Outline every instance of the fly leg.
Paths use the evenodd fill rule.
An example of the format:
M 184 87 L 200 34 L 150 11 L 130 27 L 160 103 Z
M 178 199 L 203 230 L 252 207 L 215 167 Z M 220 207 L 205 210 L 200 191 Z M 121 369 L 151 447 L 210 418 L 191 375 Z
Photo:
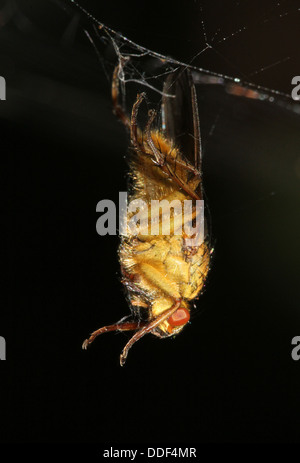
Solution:
M 142 337 L 147 334 L 151 332 L 161 323 L 169 318 L 180 306 L 182 300 L 178 300 L 174 302 L 171 308 L 165 311 L 149 323 L 147 324 L 134 334 L 132 338 L 129 341 L 124 348 L 120 357 L 120 364 L 122 367 L 125 363 L 129 350 L 135 342 L 136 342 Z
M 191 189 L 187 183 L 178 178 L 171 168 L 165 157 L 156 147 L 153 141 L 151 134 L 151 126 L 156 116 L 156 110 L 149 110 L 148 114 L 149 118 L 145 130 L 147 139 L 147 143 L 151 150 L 155 158 L 155 162 L 169 177 L 173 178 L 176 183 L 189 194 L 192 198 L 197 199 L 201 198 Z M 133 106 L 132 111 L 130 125 L 131 137 L 131 141 L 135 149 L 141 151 L 146 154 L 144 147 L 140 144 L 138 140 L 140 135 L 138 126 L 137 125 L 137 117 L 139 108 L 146 94 L 142 93 L 138 94 L 137 98 Z M 188 170 L 194 173 L 195 176 L 200 176 L 200 173 L 194 168 L 184 163 L 184 167 Z M 183 164 L 180 160 L 177 164 L 181 165 Z
M 165 158 L 163 155 L 156 147 L 151 136 L 151 126 L 156 116 L 156 111 L 152 109 L 147 113 L 149 117 L 145 130 L 147 138 L 147 142 L 155 158 L 156 164 L 162 167 L 165 165 Z
M 119 91 L 119 78 L 118 76 L 121 64 L 118 64 L 114 70 L 112 81 L 112 98 L 115 116 L 116 115 L 130 131 L 131 141 L 135 149 L 142 149 L 138 141 L 138 131 L 137 120 L 138 110 L 140 105 L 142 101 L 145 96 L 145 93 L 138 94 L 135 102 L 133 106 L 131 115 L 131 119 L 126 115 L 118 101 Z
M 122 63 L 120 62 L 115 68 L 113 73 L 112 82 L 112 99 L 114 111 L 115 114 L 130 131 L 131 141 L 135 149 L 142 149 L 138 141 L 138 135 L 137 116 L 139 107 L 142 101 L 145 96 L 145 93 L 138 94 L 135 102 L 133 106 L 131 115 L 131 119 L 127 116 L 119 102 L 119 74 L 122 68 Z
M 130 331 L 137 330 L 145 325 L 145 323 L 135 322 L 125 322 L 121 320 L 121 321 L 115 324 L 111 325 L 105 326 L 93 332 L 88 339 L 85 340 L 82 345 L 82 348 L 85 349 L 93 342 L 96 337 L 104 333 L 105 333 L 113 331 Z
M 134 104 L 132 109 L 130 125 L 131 137 L 131 141 L 135 149 L 144 151 L 142 147 L 138 141 L 138 133 L 137 118 L 139 107 L 145 97 L 146 93 L 142 93 L 137 95 L 137 98 Z
M 112 82 L 112 88 L 111 90 L 114 113 L 122 122 L 129 130 L 130 128 L 130 119 L 125 113 L 122 107 L 119 102 L 119 74 L 122 68 L 122 63 L 119 63 L 115 68 L 113 73 Z
M 156 147 L 152 138 L 151 131 L 151 126 L 156 116 L 156 112 L 154 110 L 150 110 L 148 114 L 149 118 L 145 131 L 146 131 L 147 142 L 155 158 L 155 161 L 158 166 L 171 178 L 191 197 L 195 199 L 200 199 L 200 197 L 190 188 L 188 184 L 178 177 L 171 167 L 166 161 L 163 155 Z

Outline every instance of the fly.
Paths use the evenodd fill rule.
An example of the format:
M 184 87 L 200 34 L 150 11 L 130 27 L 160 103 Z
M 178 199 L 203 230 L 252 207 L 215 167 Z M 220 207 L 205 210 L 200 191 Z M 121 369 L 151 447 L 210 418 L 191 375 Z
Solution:
M 210 264 L 211 248 L 206 223 L 204 229 L 204 236 L 200 244 L 190 246 L 185 233 L 176 234 L 176 227 L 180 226 L 174 213 L 171 218 L 172 232 L 168 235 L 162 234 L 164 215 L 159 215 L 159 233 L 154 235 L 143 229 L 137 234 L 128 234 L 122 237 L 119 249 L 119 258 L 122 275 L 122 282 L 126 289 L 131 311 L 131 320 L 125 318 L 114 324 L 103 327 L 93 332 L 89 338 L 85 340 L 82 347 L 86 349 L 98 335 L 112 331 L 131 331 L 135 332 L 122 351 L 119 363 L 123 366 L 132 345 L 145 335 L 151 333 L 161 338 L 177 335 L 188 324 L 193 300 L 199 296 L 204 287 Z M 129 130 L 131 143 L 129 162 L 131 185 L 129 200 L 142 200 L 149 207 L 152 199 L 184 202 L 188 200 L 193 203 L 191 221 L 196 219 L 196 202 L 203 199 L 200 129 L 196 92 L 192 76 L 188 69 L 180 69 L 168 75 L 164 83 L 161 111 L 162 125 L 156 129 L 157 112 L 151 108 L 148 113 L 148 121 L 143 129 L 138 126 L 138 113 L 146 93 L 138 94 L 132 108 L 131 117 L 126 114 L 119 102 L 119 66 L 115 67 L 112 83 L 112 99 L 115 114 Z M 146 321 L 139 315 L 143 311 L 146 315 Z

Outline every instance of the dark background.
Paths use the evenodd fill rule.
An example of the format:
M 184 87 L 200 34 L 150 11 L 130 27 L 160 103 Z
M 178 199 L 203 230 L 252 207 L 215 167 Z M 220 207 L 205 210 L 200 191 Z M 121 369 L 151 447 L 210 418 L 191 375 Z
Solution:
M 117 256 L 118 236 L 99 237 L 95 230 L 97 202 L 103 199 L 118 200 L 118 191 L 126 191 L 126 151 L 128 143 L 125 131 L 112 114 L 109 81 L 81 29 L 84 19 L 63 10 L 58 2 L 31 1 L 1 2 L 0 73 L 7 81 L 7 101 L 0 101 L 2 169 L 2 299 L 0 321 L 0 333 L 7 341 L 7 361 L 1 363 L 1 442 L 129 442 L 299 442 L 300 416 L 299 395 L 300 363 L 291 359 L 291 339 L 300 334 L 297 269 L 299 254 L 299 236 L 300 118 L 283 99 L 281 105 L 229 96 L 221 86 L 197 86 L 204 151 L 204 181 L 211 214 L 215 255 L 206 290 L 199 300 L 191 324 L 175 339 L 161 340 L 148 335 L 134 346 L 123 369 L 119 365 L 119 355 L 129 335 L 111 334 L 98 339 L 87 352 L 81 350 L 82 341 L 96 328 L 117 321 L 129 312 L 120 281 Z M 297 2 L 283 2 L 276 9 L 275 2 L 173 2 L 173 7 L 162 9 L 162 2 L 101 2 L 85 0 L 80 3 L 105 24 L 147 47 L 187 62 L 204 46 L 201 18 L 205 19 L 206 32 L 209 37 L 220 27 L 220 39 L 247 24 L 247 29 L 197 58 L 194 65 L 239 78 L 290 94 L 292 76 L 300 74 L 298 45 Z M 254 75 L 249 74 L 278 61 L 277 65 Z

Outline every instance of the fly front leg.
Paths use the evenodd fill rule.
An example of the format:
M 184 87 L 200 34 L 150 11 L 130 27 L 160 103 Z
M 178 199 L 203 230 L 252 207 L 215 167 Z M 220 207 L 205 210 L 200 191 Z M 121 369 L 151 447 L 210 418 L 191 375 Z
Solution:
M 86 350 L 89 345 L 95 340 L 95 338 L 104 333 L 110 332 L 113 331 L 132 331 L 137 330 L 144 326 L 146 324 L 144 323 L 136 322 L 132 321 L 128 322 L 121 321 L 117 323 L 112 325 L 105 326 L 93 332 L 88 339 L 85 340 L 82 345 L 82 349 Z
M 181 304 L 181 299 L 174 302 L 171 308 L 165 311 L 149 323 L 147 324 L 132 337 L 129 341 L 124 348 L 122 353 L 120 357 L 120 366 L 124 366 L 128 353 L 133 344 L 139 340 L 142 337 L 147 334 L 152 332 L 157 326 L 172 316 L 177 310 Z

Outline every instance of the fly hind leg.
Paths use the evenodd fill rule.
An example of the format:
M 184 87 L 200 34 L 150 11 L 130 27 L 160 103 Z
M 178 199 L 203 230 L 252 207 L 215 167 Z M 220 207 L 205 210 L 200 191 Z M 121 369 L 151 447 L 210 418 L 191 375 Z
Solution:
M 148 114 L 149 114 L 149 119 L 145 130 L 146 132 L 146 137 L 147 143 L 153 154 L 155 158 L 155 162 L 162 170 L 164 172 L 182 189 L 192 198 L 196 199 L 200 199 L 199 195 L 192 189 L 190 187 L 184 180 L 177 176 L 177 175 L 171 166 L 169 162 L 166 162 L 165 156 L 157 149 L 152 138 L 152 132 L 151 127 L 154 120 L 156 116 L 156 110 L 150 110 Z M 198 177 L 199 173 L 195 169 L 186 166 L 187 170 L 192 170 Z
M 112 87 L 111 92 L 114 111 L 115 114 L 122 122 L 129 130 L 131 125 L 129 117 L 126 115 L 122 107 L 119 102 L 119 76 L 120 72 L 122 69 L 122 62 L 120 62 L 115 68 L 113 73 L 112 80 Z

